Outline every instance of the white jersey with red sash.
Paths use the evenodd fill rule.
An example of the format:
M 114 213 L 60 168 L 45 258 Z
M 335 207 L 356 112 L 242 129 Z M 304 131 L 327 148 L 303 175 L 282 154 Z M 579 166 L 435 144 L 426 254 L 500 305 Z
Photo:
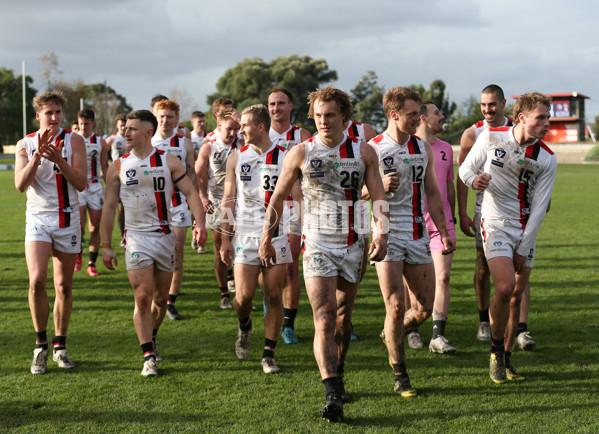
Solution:
M 311 246 L 332 249 L 342 248 L 352 245 L 359 240 L 361 236 L 356 230 L 360 214 L 356 207 L 356 203 L 361 197 L 361 190 L 365 172 L 365 166 L 361 156 L 360 147 L 361 141 L 352 139 L 344 134 L 342 141 L 333 148 L 326 146 L 318 136 L 306 140 L 305 159 L 302 169 L 301 187 L 304 197 L 304 204 L 305 208 L 303 228 L 304 242 Z
M 294 146 L 301 143 L 301 128 L 296 126 L 291 125 L 285 132 L 279 133 L 271 127 L 269 131 L 269 137 L 272 142 L 277 145 L 289 150 Z
M 47 226 L 61 228 L 79 225 L 79 207 L 78 192 L 66 179 L 55 164 L 46 158 L 41 158 L 34 180 L 27 190 L 27 205 L 26 218 L 28 223 L 34 223 Z M 62 155 L 69 165 L 72 165 L 72 155 L 71 138 L 74 133 L 69 130 L 61 129 L 54 139 L 55 146 L 59 146 L 60 142 L 64 139 L 64 144 L 62 148 Z M 32 156 L 38 148 L 39 132 L 29 134 L 25 138 L 25 146 L 28 157 Z
M 404 240 L 416 240 L 422 238 L 428 238 L 424 217 L 425 207 L 424 179 L 428 162 L 428 158 L 424 143 L 421 139 L 413 135 L 408 138 L 405 143 L 400 144 L 396 142 L 385 132 L 373 138 L 371 142 L 374 146 L 379 160 L 379 170 L 381 177 L 396 171 L 399 178 L 399 188 L 392 194 L 386 194 L 389 205 L 389 236 Z
M 166 139 L 161 138 L 157 133 L 151 138 L 152 146 L 165 152 L 176 156 L 182 163 L 185 168 L 186 166 L 186 162 L 187 152 L 185 148 L 185 137 L 174 132 L 172 136 Z M 170 206 L 173 208 L 187 203 L 185 196 L 175 187 L 171 200 Z
M 191 134 L 191 139 L 194 149 L 194 151 L 198 154 L 204 140 L 207 136 L 207 132 L 203 132 L 199 135 L 194 131 L 192 129 Z
M 101 156 L 102 150 L 101 137 L 94 133 L 89 137 L 83 137 L 85 143 L 87 166 L 87 180 L 88 188 L 94 184 L 102 183 L 101 162 Z
M 225 144 L 219 139 L 212 140 L 209 144 L 211 148 L 209 160 L 209 197 L 212 203 L 221 202 L 224 192 L 224 183 L 226 172 L 226 167 L 229 155 L 237 150 L 238 144 L 238 140 L 236 137 L 230 145 Z
M 498 220 L 509 221 L 516 227 L 525 229 L 522 240 L 517 250 L 519 254 L 526 255 L 534 245 L 539 227 L 545 215 L 551 197 L 557 166 L 556 156 L 546 144 L 539 140 L 527 146 L 522 146 L 514 139 L 513 126 L 487 129 L 479 137 L 459 170 L 460 177 L 468 187 L 472 187 L 472 183 L 481 171 L 492 175 L 489 185 L 485 192 L 481 210 L 483 220 Z
M 171 173 L 166 160 L 166 153 L 161 150 L 154 148 L 153 152 L 143 160 L 139 158 L 132 152 L 127 153 L 120 158 L 120 198 L 125 210 L 125 229 L 141 232 L 157 232 L 170 233 L 170 208 L 169 203 L 174 190 Z
M 259 238 L 261 236 L 265 218 L 265 212 L 282 169 L 283 159 L 287 151 L 282 147 L 273 144 L 269 150 L 262 154 L 257 153 L 252 146 L 247 145 L 239 150 L 237 165 L 235 170 L 237 195 L 235 219 L 236 227 L 236 234 L 243 236 L 255 237 Z M 283 225 L 279 224 L 273 238 L 283 235 Z
M 346 134 L 350 137 L 354 139 L 359 139 L 363 141 L 367 141 L 366 140 L 364 129 L 364 125 L 360 122 L 358 122 L 350 120 L 348 126 L 346 130 Z

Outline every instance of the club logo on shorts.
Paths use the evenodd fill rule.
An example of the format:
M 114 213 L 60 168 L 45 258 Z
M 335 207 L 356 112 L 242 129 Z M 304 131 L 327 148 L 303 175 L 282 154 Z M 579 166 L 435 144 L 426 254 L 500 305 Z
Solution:
M 77 237 L 76 235 L 72 235 L 71 242 L 71 246 L 73 246 L 73 247 L 77 245 Z
M 496 241 L 492 244 L 496 247 L 501 247 L 502 243 L 501 241 Z
M 526 216 L 530 214 L 530 208 L 526 207 L 527 208 L 522 208 L 521 213 L 524 216 Z
M 286 252 L 286 247 L 281 247 L 281 249 L 280 249 L 283 254 L 287 253 Z
M 528 259 L 531 260 L 534 258 L 534 248 L 531 248 L 528 255 Z
M 138 260 L 140 256 L 138 253 L 133 253 L 131 256 L 132 259 Z
M 136 185 L 138 184 L 138 180 L 136 178 L 136 170 L 134 169 L 130 169 L 125 172 L 126 180 L 126 185 L 128 186 L 132 185 Z
M 237 247 L 236 250 L 237 253 L 239 253 L 243 252 L 243 247 Z
M 39 229 L 35 226 L 34 226 L 30 228 L 30 232 L 32 233 L 36 233 L 38 230 Z
M 505 150 L 501 148 L 497 148 L 496 150 L 495 148 L 495 157 L 499 158 L 497 159 L 502 159 L 505 157 L 506 153 L 506 151 Z
M 315 264 L 320 264 L 318 265 L 322 264 L 323 260 L 321 257 L 315 257 L 314 256 L 313 261 Z

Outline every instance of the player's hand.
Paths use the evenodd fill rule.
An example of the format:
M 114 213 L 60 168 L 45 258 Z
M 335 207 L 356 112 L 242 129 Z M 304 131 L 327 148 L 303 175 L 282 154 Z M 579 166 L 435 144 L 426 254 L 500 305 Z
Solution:
M 381 261 L 387 255 L 387 251 L 388 235 L 384 234 L 380 234 L 373 238 L 369 250 L 369 257 L 371 261 Z
M 475 178 L 472 185 L 472 188 L 476 190 L 484 191 L 489 185 L 489 183 L 491 179 L 491 175 L 487 173 L 483 173 Z
M 527 259 L 527 257 L 514 252 L 513 262 L 514 266 L 514 269 L 516 273 L 520 273 L 523 269 Z
M 207 214 L 212 214 L 214 211 L 214 207 L 212 203 L 209 199 L 209 198 L 205 196 L 200 198 L 201 199 L 204 210 Z
M 195 240 L 198 245 L 204 245 L 207 239 L 207 231 L 205 227 L 197 225 L 194 225 L 192 232 L 192 234 Z
M 233 258 L 233 250 L 231 242 L 226 235 L 222 240 L 220 250 L 219 252 L 221 261 L 227 265 L 227 267 L 231 266 Z
M 460 228 L 463 233 L 467 236 L 471 237 L 475 237 L 476 229 L 474 221 L 465 213 L 464 214 L 460 214 L 459 221 L 460 219 Z
M 393 193 L 398 189 L 399 185 L 399 178 L 397 172 L 392 172 L 382 177 L 383 184 L 385 193 Z
M 456 249 L 456 243 L 453 239 L 448 236 L 442 236 L 441 239 L 445 247 L 446 248 L 442 251 L 442 255 L 448 255 L 453 253 Z
M 112 248 L 103 248 L 102 251 L 102 258 L 104 265 L 110 270 L 114 270 L 115 268 L 114 267 L 118 266 L 117 254 L 116 253 Z M 113 267 L 112 261 L 114 261 L 114 265 Z
M 62 156 L 62 150 L 64 146 L 64 140 L 61 140 L 58 146 L 56 146 L 49 144 L 44 145 L 40 148 L 40 152 L 43 157 L 56 164 L 57 164 L 65 160 Z
M 276 252 L 271 242 L 266 243 L 261 243 L 259 250 L 259 256 L 261 263 L 264 268 L 269 268 L 276 264 Z

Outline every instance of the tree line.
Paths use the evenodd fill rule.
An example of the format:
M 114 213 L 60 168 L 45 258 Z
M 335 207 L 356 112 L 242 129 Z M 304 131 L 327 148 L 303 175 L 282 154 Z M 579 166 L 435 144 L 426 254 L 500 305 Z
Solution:
M 259 58 L 245 59 L 230 68 L 217 80 L 215 92 L 207 96 L 206 101 L 209 107 L 217 97 L 229 97 L 233 99 L 238 110 L 257 103 L 265 103 L 270 89 L 275 85 L 284 87 L 292 93 L 294 102 L 292 122 L 315 132 L 314 122 L 307 117 L 308 110 L 307 97 L 312 90 L 326 85 L 339 79 L 337 71 L 330 69 L 325 59 L 314 59 L 307 55 L 292 54 L 288 56 L 280 56 L 269 62 Z M 76 119 L 82 100 L 84 108 L 92 108 L 96 114 L 96 131 L 101 134 L 111 133 L 113 129 L 112 120 L 119 113 L 132 111 L 125 97 L 104 82 L 87 84 L 82 80 L 66 81 L 58 67 L 58 57 L 53 53 L 48 53 L 39 58 L 44 66 L 40 81 L 45 89 L 62 91 L 68 101 L 64 109 L 64 119 L 65 125 Z M 446 117 L 446 129 L 439 137 L 453 144 L 459 144 L 460 137 L 464 129 L 481 119 L 479 101 L 473 96 L 459 104 L 450 100 L 445 83 L 437 78 L 426 87 L 422 84 L 412 84 L 408 86 L 420 92 L 423 99 L 433 101 Z M 16 76 L 12 70 L 0 66 L 0 144 L 14 144 L 22 135 L 21 76 Z M 366 71 L 354 88 L 349 91 L 355 109 L 354 120 L 370 124 L 379 132 L 385 130 L 386 124 L 382 103 L 385 87 L 379 84 L 377 74 L 373 71 Z M 168 96 L 178 101 L 182 107 L 181 121 L 187 121 L 191 111 L 196 109 L 193 98 L 185 90 L 174 87 Z M 34 79 L 26 75 L 27 131 L 32 131 L 37 128 L 34 109 L 30 103 L 38 91 L 32 86 Z M 216 126 L 213 117 L 208 114 L 206 129 L 212 129 Z M 599 115 L 595 120 L 595 131 L 599 131 Z

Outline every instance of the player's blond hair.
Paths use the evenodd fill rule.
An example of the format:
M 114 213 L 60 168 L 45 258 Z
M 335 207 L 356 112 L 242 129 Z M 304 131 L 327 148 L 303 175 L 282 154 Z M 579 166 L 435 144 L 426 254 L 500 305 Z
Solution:
M 314 106 L 316 101 L 327 102 L 334 101 L 337 105 L 344 121 L 350 121 L 353 115 L 353 107 L 350 96 L 346 93 L 339 89 L 335 88 L 331 85 L 330 85 L 325 88 L 314 91 L 308 95 L 309 107 L 308 118 L 314 118 Z
M 242 112 L 241 115 L 247 114 L 251 116 L 252 122 L 256 125 L 263 124 L 267 131 L 270 125 L 270 118 L 269 114 L 268 109 L 265 105 L 261 104 L 256 104 L 245 108 Z
M 513 122 L 518 125 L 519 121 L 519 114 L 522 113 L 526 114 L 531 112 L 535 110 L 538 104 L 544 105 L 549 109 L 551 105 L 551 97 L 544 95 L 539 92 L 534 91 L 525 93 L 519 96 L 515 103 L 513 107 Z
M 61 92 L 57 91 L 48 91 L 39 96 L 33 98 L 33 104 L 36 112 L 41 112 L 44 106 L 52 103 L 58 105 L 62 107 L 66 104 L 66 99 Z
M 388 89 L 383 98 L 383 107 L 385 116 L 389 119 L 391 111 L 399 112 L 403 107 L 406 100 L 412 100 L 420 105 L 421 101 L 420 93 L 410 88 L 399 86 L 395 86 Z

